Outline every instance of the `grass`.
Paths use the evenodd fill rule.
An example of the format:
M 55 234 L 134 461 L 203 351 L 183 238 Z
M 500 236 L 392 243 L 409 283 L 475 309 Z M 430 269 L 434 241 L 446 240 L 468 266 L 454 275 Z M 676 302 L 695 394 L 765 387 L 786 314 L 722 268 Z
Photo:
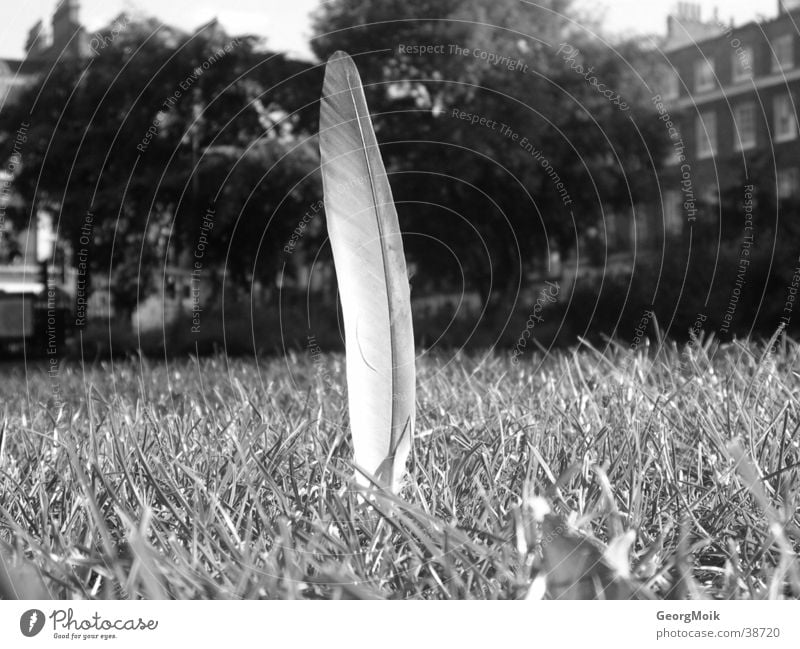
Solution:
M 66 364 L 51 378 L 46 366 L 6 369 L 0 392 L 4 444 L 0 461 L 0 536 L 23 596 L 26 580 L 39 573 L 50 595 L 57 598 L 524 598 L 542 562 L 522 541 L 526 506 L 533 494 L 544 494 L 576 533 L 605 544 L 630 529 L 636 536 L 628 556 L 634 575 L 660 596 L 746 599 L 798 597 L 798 525 L 800 393 L 797 370 L 800 346 L 785 342 L 776 354 L 764 354 L 763 344 L 719 346 L 710 342 L 690 348 L 666 347 L 636 352 L 612 345 L 602 353 L 588 347 L 512 365 L 507 354 L 422 357 L 418 366 L 418 431 L 403 500 L 380 494 L 369 507 L 347 489 L 351 471 L 342 356 L 325 356 L 316 361 L 301 354 L 261 362 L 215 358 L 165 363 L 134 361 L 88 367 Z

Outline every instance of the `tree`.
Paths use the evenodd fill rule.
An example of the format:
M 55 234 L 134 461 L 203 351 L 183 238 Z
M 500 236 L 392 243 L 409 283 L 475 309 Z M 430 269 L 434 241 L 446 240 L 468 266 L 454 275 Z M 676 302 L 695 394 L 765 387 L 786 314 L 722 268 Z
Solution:
M 56 214 L 60 236 L 76 250 L 91 221 L 90 265 L 94 272 L 110 273 L 116 305 L 125 313 L 152 289 L 155 269 L 178 261 L 197 245 L 199 227 L 212 201 L 216 203 L 220 219 L 204 263 L 225 263 L 239 279 L 251 272 L 259 249 L 273 270 L 280 266 L 274 258 L 298 215 L 277 208 L 285 191 L 314 171 L 317 163 L 302 143 L 317 126 L 313 105 L 318 96 L 320 79 L 314 67 L 265 50 L 258 37 L 232 38 L 213 22 L 188 35 L 152 20 L 125 20 L 125 30 L 115 29 L 120 19 L 97 36 L 98 48 L 91 60 L 57 62 L 18 102 L 0 114 L 0 133 L 6 134 L 3 154 L 9 155 L 10 137 L 22 120 L 31 124 L 22 167 L 14 183 L 28 203 Z M 251 194 L 255 192 L 246 207 L 247 235 L 234 241 L 236 255 L 216 254 L 231 241 L 214 240 L 216 233 L 226 237 L 241 214 L 231 203 Z M 264 226 L 276 212 L 280 223 L 267 233 Z M 272 174 L 265 176 L 266 164 L 280 159 Z M 313 201 L 312 182 L 301 185 Z M 269 122 L 269 115 L 282 115 L 280 123 Z
M 649 118 L 638 123 L 600 92 L 588 76 L 569 61 L 561 44 L 578 43 L 585 49 L 576 56 L 584 68 L 590 59 L 597 76 L 623 96 L 633 87 L 625 56 L 636 56 L 633 44 L 614 51 L 580 35 L 569 19 L 577 14 L 569 0 L 530 4 L 507 0 L 492 3 L 418 0 L 376 3 L 365 0 L 338 0 L 323 4 L 315 18 L 314 52 L 323 59 L 339 48 L 353 54 L 362 72 L 404 229 L 421 235 L 408 237 L 408 251 L 428 275 L 452 285 L 461 271 L 484 294 L 501 298 L 516 290 L 523 273 L 545 257 L 544 250 L 552 243 L 564 253 L 576 245 L 580 232 L 598 223 L 606 208 L 624 206 L 649 194 L 645 174 L 651 155 L 662 149 L 658 121 Z M 461 265 L 449 262 L 442 249 L 453 250 Z

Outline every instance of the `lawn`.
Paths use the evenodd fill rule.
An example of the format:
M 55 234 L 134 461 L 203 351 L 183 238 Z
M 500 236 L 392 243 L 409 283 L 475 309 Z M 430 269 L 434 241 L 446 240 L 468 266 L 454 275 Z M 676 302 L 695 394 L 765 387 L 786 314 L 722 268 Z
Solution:
M 67 362 L 48 375 L 49 365 L 3 367 L 0 391 L 3 443 L 0 461 L 0 539 L 19 595 L 35 595 L 42 586 L 55 598 L 525 598 L 542 565 L 536 544 L 529 543 L 530 509 L 535 495 L 545 496 L 573 534 L 599 548 L 628 536 L 633 545 L 622 544 L 634 578 L 660 597 L 759 598 L 800 597 L 796 552 L 800 547 L 798 508 L 800 400 L 799 347 L 791 342 L 766 355 L 765 345 L 709 344 L 680 348 L 670 345 L 635 352 L 615 346 L 526 357 L 516 366 L 507 352 L 462 355 L 424 354 L 418 361 L 418 421 L 409 479 L 400 499 L 378 494 L 368 504 L 348 488 L 352 472 L 342 356 L 294 353 L 282 359 L 237 360 L 220 357 L 172 362 L 139 360 L 87 366 Z

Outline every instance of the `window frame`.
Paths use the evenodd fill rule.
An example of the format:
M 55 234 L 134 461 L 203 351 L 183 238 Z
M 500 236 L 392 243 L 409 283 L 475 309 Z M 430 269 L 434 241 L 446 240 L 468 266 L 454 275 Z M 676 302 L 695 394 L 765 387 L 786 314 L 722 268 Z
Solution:
M 702 160 L 718 156 L 718 123 L 716 111 L 712 109 L 700 112 L 696 119 L 695 129 L 697 157 Z
M 776 143 L 788 142 L 797 138 L 798 132 L 798 121 L 793 104 L 791 93 L 786 92 L 781 94 L 776 94 L 773 98 L 773 138 Z M 779 128 L 780 121 L 779 110 L 780 105 L 786 107 L 789 113 L 788 116 L 791 121 L 792 127 L 783 133 Z
M 662 96 L 665 100 L 674 100 L 680 97 L 681 84 L 680 83 L 680 77 L 676 69 L 669 65 L 666 65 L 663 73 L 665 81 Z
M 746 151 L 756 147 L 758 138 L 757 131 L 757 115 L 756 104 L 753 100 L 740 102 L 734 105 L 733 109 L 733 113 L 735 136 L 735 151 Z M 752 125 L 750 137 L 746 139 L 743 136 L 743 131 L 741 123 L 740 116 L 746 110 L 751 112 Z
M 749 69 L 745 69 L 742 63 L 742 59 L 737 51 L 732 52 L 732 72 L 731 77 L 733 83 L 742 83 L 753 79 L 753 71 L 755 63 L 755 48 L 751 45 L 743 45 L 741 49 L 749 52 L 748 59 Z
M 777 197 L 779 201 L 798 198 L 800 195 L 800 168 L 796 167 L 787 167 L 789 168 L 778 169 L 777 173 L 776 184 Z M 783 187 L 788 185 L 789 189 L 788 193 L 783 191 Z
M 667 190 L 664 194 L 663 212 L 664 226 L 665 232 L 669 235 L 680 235 L 683 230 L 683 213 L 681 209 L 681 203 L 682 195 L 680 190 Z
M 704 57 L 696 61 L 694 65 L 694 87 L 696 92 L 700 92 L 712 90 L 717 87 L 716 68 L 713 58 L 708 58 Z M 704 81 L 703 78 L 708 71 L 708 79 Z
M 772 60 L 771 69 L 774 73 L 786 71 L 792 69 L 795 63 L 795 43 L 793 34 L 786 34 L 773 39 L 771 48 Z M 788 45 L 788 61 L 781 60 L 780 56 L 781 50 L 778 44 Z
M 701 194 L 701 202 L 712 209 L 717 208 L 721 205 L 721 194 L 719 186 L 715 185 L 711 185 Z

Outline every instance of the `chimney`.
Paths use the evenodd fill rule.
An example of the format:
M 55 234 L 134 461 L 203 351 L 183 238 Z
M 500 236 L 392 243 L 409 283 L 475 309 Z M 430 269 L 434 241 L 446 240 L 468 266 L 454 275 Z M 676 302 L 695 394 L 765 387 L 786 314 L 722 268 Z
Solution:
M 88 36 L 79 21 L 79 0 L 61 0 L 52 17 L 52 48 L 54 56 L 61 56 L 65 58 L 79 58 L 87 56 L 89 51 L 88 44 Z
M 25 46 L 25 50 L 28 58 L 35 59 L 41 58 L 46 52 L 49 45 L 47 40 L 47 36 L 44 32 L 43 24 L 40 19 L 29 31 Z
M 701 5 L 697 2 L 678 2 L 676 8 L 667 16 L 667 37 L 665 45 L 665 50 L 673 50 L 700 40 L 716 36 L 724 32 L 725 28 L 719 21 L 719 15 L 716 9 L 712 19 L 708 22 L 703 22 Z M 795 0 L 799 7 L 800 0 Z
M 677 17 L 680 22 L 701 22 L 701 5 L 696 2 L 679 2 L 678 4 Z

